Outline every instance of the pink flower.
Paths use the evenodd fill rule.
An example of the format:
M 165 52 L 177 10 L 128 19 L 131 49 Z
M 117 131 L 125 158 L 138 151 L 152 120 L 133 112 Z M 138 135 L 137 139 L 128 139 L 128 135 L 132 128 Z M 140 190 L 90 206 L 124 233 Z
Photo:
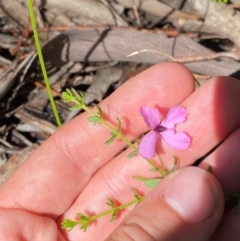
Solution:
M 174 129 L 175 124 L 184 122 L 186 118 L 187 113 L 184 107 L 174 107 L 170 109 L 163 121 L 160 121 L 160 114 L 157 108 L 149 108 L 145 106 L 141 106 L 140 112 L 143 117 L 146 124 L 152 131 L 146 134 L 143 138 L 139 146 L 139 153 L 142 157 L 147 158 L 152 158 L 156 156 L 156 146 L 158 137 L 161 136 L 162 140 L 171 147 L 178 150 L 182 150 L 187 149 L 190 145 L 190 137 L 186 134 L 182 132 L 176 133 Z

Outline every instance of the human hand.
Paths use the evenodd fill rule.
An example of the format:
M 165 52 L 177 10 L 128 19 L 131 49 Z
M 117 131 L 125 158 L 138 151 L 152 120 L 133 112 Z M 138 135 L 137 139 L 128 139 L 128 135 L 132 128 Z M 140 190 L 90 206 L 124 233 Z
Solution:
M 234 216 L 232 210 L 223 215 L 224 198 L 220 187 L 214 176 L 205 170 L 211 165 L 214 174 L 225 191 L 238 192 L 240 164 L 238 162 L 240 151 L 238 147 L 240 118 L 240 84 L 232 78 L 220 77 L 210 80 L 195 92 L 193 78 L 190 72 L 182 65 L 175 63 L 162 63 L 154 66 L 128 81 L 100 104 L 105 114 L 111 121 L 118 117 L 122 120 L 122 126 L 124 133 L 132 140 L 148 130 L 138 111 L 142 105 L 165 108 L 160 110 L 166 113 L 167 109 L 177 105 L 184 106 L 189 114 L 187 120 L 178 127 L 190 135 L 192 140 L 190 148 L 183 151 L 177 151 L 163 145 L 161 156 L 167 166 L 172 166 L 172 156 L 177 156 L 179 161 L 179 169 L 168 176 L 151 192 L 140 182 L 132 178 L 133 175 L 149 176 L 149 166 L 144 159 L 137 155 L 131 159 L 126 159 L 129 149 L 117 155 L 124 145 L 121 141 L 116 140 L 109 146 L 104 145 L 104 141 L 109 137 L 109 131 L 102 125 L 94 126 L 87 121 L 88 114 L 84 113 L 63 126 L 29 157 L 20 167 L 0 188 L 0 240 L 16 241 L 23 240 L 50 241 L 83 240 L 87 241 L 116 240 L 141 240 L 145 241 L 156 240 L 173 241 L 202 240 L 236 240 L 239 234 L 240 217 Z M 149 193 L 145 199 L 131 211 L 125 210 L 113 223 L 109 223 L 109 217 L 98 220 L 89 227 L 87 231 L 83 232 L 77 228 L 68 233 L 61 229 L 61 221 L 65 218 L 74 218 L 76 213 L 83 212 L 90 214 L 104 211 L 104 205 L 109 197 L 121 203 L 127 201 L 132 197 L 131 186 L 143 193 Z M 184 167 L 190 165 L 226 138 L 226 140 L 207 157 L 200 165 L 202 169 L 195 167 Z M 174 199 L 179 206 L 173 204 Z

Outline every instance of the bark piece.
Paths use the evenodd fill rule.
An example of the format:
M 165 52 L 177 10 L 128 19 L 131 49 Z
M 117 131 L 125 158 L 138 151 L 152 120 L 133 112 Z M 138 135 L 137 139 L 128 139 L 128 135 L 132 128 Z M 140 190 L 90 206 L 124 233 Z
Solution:
M 7 92 L 12 86 L 15 83 L 16 77 L 28 64 L 28 63 L 32 61 L 34 57 L 34 53 L 32 52 L 21 62 L 20 63 L 20 58 L 13 61 L 11 65 L 6 69 L 1 72 L 0 73 L 0 99 L 4 97 L 4 96 Z M 20 78 L 20 82 L 22 82 L 24 78 Z
M 18 0 L 10 0 L 12 1 L 6 0 L 0 0 L 0 8 L 9 16 L 10 16 L 13 21 L 23 27 L 27 25 L 28 23 L 28 16 L 27 12 L 26 5 L 25 6 Z
M 188 13 L 189 14 L 176 10 L 169 6 L 156 0 L 143 0 L 145 1 L 139 0 L 117 0 L 118 3 L 127 8 L 133 8 L 133 6 L 135 6 L 140 10 L 142 10 L 159 17 L 160 18 L 159 21 L 163 20 L 167 18 L 173 19 L 178 18 L 192 18 L 196 19 L 198 18 L 193 15 Z
M 85 94 L 85 103 L 88 104 L 95 100 L 96 100 L 99 102 L 102 100 L 104 93 L 105 95 L 108 89 L 112 84 L 120 79 L 123 73 L 123 69 L 122 68 L 118 66 L 119 67 L 111 67 L 103 69 L 101 69 L 96 72 L 96 76 L 92 84 L 88 89 Z
M 15 113 L 15 117 L 16 117 L 24 122 L 36 127 L 46 133 L 53 134 L 57 129 L 57 127 L 51 123 L 47 121 L 36 117 L 31 115 L 31 114 L 26 111 L 22 109 Z
M 162 0 L 160 1 L 171 7 L 175 9 L 179 9 L 185 4 L 186 0 Z
M 71 30 L 63 33 L 57 38 L 66 39 L 60 49 L 58 45 L 58 52 L 50 41 L 47 45 L 52 47 L 45 51 L 45 59 L 54 59 L 56 54 L 59 56 L 58 63 L 70 61 L 76 62 L 81 61 L 112 61 L 135 62 L 149 63 L 154 64 L 159 62 L 169 60 L 165 57 L 151 53 L 144 53 L 128 58 L 126 56 L 134 51 L 142 49 L 153 49 L 162 51 L 177 58 L 179 58 L 196 55 L 206 55 L 214 53 L 186 36 L 180 36 L 176 38 L 169 38 L 164 34 L 160 33 L 134 31 L 129 29 L 118 29 L 98 28 L 96 29 L 82 31 L 78 30 Z M 219 61 L 214 60 L 190 63 L 185 64 L 192 72 L 205 75 L 216 76 L 221 75 L 232 76 L 240 78 L 240 63 L 230 59 L 223 59 Z M 54 38 L 52 41 L 55 42 Z
M 231 8 L 227 8 L 225 4 L 207 0 L 187 0 L 182 9 L 183 12 L 188 13 L 194 14 L 203 19 L 203 21 L 188 20 L 175 22 L 176 27 L 181 27 L 185 31 L 199 31 L 212 34 L 214 33 L 222 36 L 231 40 L 240 48 L 240 40 L 239 36 L 240 30 L 240 13 Z
M 55 14 L 57 11 L 59 15 L 60 14 L 65 14 L 69 17 L 71 18 L 75 18 L 79 16 L 82 16 L 87 18 L 91 20 L 97 24 L 101 24 L 105 25 L 107 24 L 112 25 L 125 26 L 125 23 L 119 21 L 114 12 L 99 1 L 87 0 L 89 1 L 83 0 L 50 0 L 46 1 L 36 0 L 36 4 L 45 8 L 49 10 L 54 9 Z M 43 4 L 41 3 L 44 2 Z
M 5 165 L 0 168 L 0 185 L 2 185 L 11 175 L 27 158 L 38 146 L 39 145 L 35 144 L 27 147 L 19 151 L 10 158 Z

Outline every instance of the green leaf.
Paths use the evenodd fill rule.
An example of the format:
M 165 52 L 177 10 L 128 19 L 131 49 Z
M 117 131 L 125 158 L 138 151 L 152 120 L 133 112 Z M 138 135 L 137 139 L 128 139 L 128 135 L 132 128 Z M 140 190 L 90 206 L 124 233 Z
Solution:
M 113 200 L 109 198 L 106 204 L 113 208 L 114 207 L 115 207 Z
M 94 125 L 100 122 L 101 120 L 101 118 L 97 116 L 91 116 L 87 118 L 89 122 L 93 123 Z
M 74 110 L 78 110 L 82 108 L 80 105 L 77 104 L 75 105 L 69 109 L 73 111 Z
M 113 222 L 116 218 L 118 210 L 117 209 L 115 205 L 113 200 L 112 199 L 108 199 L 107 203 L 106 204 L 110 206 L 112 209 L 112 213 L 111 217 L 110 222 Z
M 70 95 L 68 96 L 73 96 L 73 93 L 72 92 L 68 87 L 65 92 L 66 92 L 66 94 Z
M 147 187 L 151 188 L 155 188 L 162 180 L 163 179 L 147 179 L 149 180 L 145 180 L 144 182 Z
M 110 222 L 111 222 L 115 221 L 117 214 L 118 210 L 116 209 L 115 209 L 112 214 L 111 217 Z
M 137 191 L 136 189 L 132 188 L 131 187 L 132 193 L 133 191 L 134 196 L 138 202 L 141 202 L 142 201 L 144 197 L 140 196 Z
M 158 167 L 154 167 L 150 169 L 151 172 L 155 172 L 158 171 L 159 168 Z
M 178 165 L 177 160 L 177 158 L 175 157 L 173 157 L 174 161 L 173 166 L 171 169 L 171 170 L 166 169 L 165 172 L 166 170 L 166 174 L 165 177 L 167 174 L 171 174 L 170 173 L 175 171 L 177 168 L 177 163 Z
M 82 101 L 84 102 L 85 98 L 85 96 L 83 92 L 80 92 L 79 95 L 80 96 Z
M 73 102 L 76 104 L 70 109 L 72 110 L 76 110 L 82 108 L 84 105 L 84 99 L 82 99 L 82 96 L 78 95 L 78 94 L 73 88 L 73 91 L 69 90 L 71 89 L 65 89 L 67 90 L 62 93 L 62 98 L 65 103 L 69 102 Z M 75 95 L 72 94 L 74 93 Z
M 101 110 L 100 106 L 96 105 L 96 107 L 98 110 L 98 114 L 101 119 L 102 117 L 102 108 Z
M 209 165 L 207 171 L 211 173 L 213 173 L 212 167 Z
M 111 144 L 116 138 L 117 136 L 117 134 L 112 132 L 111 135 L 111 137 L 104 143 L 107 145 Z
M 118 122 L 118 130 L 120 133 L 121 129 L 121 122 L 119 118 L 116 118 Z
M 174 162 L 173 166 L 171 170 L 172 172 L 176 170 L 177 168 L 177 163 L 178 165 L 177 158 L 176 157 L 172 157 L 174 158 Z
M 72 96 L 66 91 L 62 92 L 61 96 L 64 102 L 70 102 L 72 100 Z
M 138 153 L 138 152 L 139 151 L 135 150 L 130 153 L 129 154 L 127 157 L 127 158 L 131 159 L 132 157 Z
M 65 219 L 61 224 L 62 228 L 68 231 L 71 231 L 78 223 L 76 221 L 68 219 Z
M 81 213 L 77 213 L 78 217 L 79 216 L 81 220 L 81 225 L 80 229 L 83 229 L 84 233 L 87 229 L 90 221 L 89 218 L 90 217 L 88 217 L 85 215 Z

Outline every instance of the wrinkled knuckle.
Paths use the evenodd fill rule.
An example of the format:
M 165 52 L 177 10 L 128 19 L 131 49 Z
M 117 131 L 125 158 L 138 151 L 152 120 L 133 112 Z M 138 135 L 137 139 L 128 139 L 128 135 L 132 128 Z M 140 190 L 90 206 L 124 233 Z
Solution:
M 148 229 L 144 226 L 140 225 L 137 223 L 132 223 L 128 224 L 128 226 L 131 227 L 127 230 L 132 231 L 131 233 L 129 231 L 129 237 L 132 233 L 133 232 L 133 235 L 135 232 L 135 235 L 132 236 L 132 240 L 134 241 L 141 240 L 139 239 L 143 240 L 153 241 L 157 241 L 151 233 L 149 229 Z M 142 236 L 142 239 L 141 238 Z
M 128 221 L 124 222 L 114 234 L 114 236 L 109 240 L 114 241 L 118 241 L 122 240 L 127 241 L 137 241 L 141 240 L 152 241 L 157 241 L 156 237 L 151 233 L 156 233 L 156 227 L 155 227 L 151 224 L 150 220 L 145 218 L 145 217 L 138 215 L 133 215 Z

